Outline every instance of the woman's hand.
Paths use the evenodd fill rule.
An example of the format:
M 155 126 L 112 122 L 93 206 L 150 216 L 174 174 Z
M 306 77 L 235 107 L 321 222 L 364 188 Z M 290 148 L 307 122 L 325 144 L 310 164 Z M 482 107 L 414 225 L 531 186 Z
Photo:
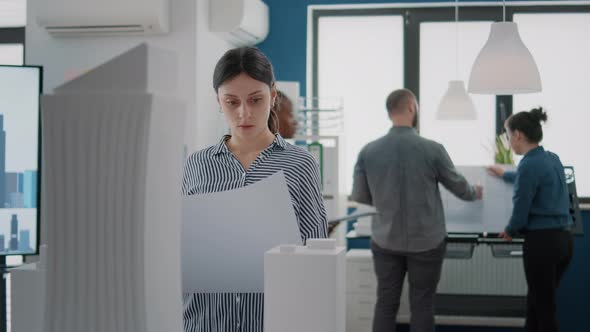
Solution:
M 491 175 L 499 177 L 503 177 L 503 176 L 505 172 L 503 168 L 497 165 L 492 165 L 487 168 L 488 173 Z
M 509 242 L 513 241 L 512 240 L 512 236 L 511 238 L 506 232 L 502 232 L 499 234 L 499 238 L 500 237 Z

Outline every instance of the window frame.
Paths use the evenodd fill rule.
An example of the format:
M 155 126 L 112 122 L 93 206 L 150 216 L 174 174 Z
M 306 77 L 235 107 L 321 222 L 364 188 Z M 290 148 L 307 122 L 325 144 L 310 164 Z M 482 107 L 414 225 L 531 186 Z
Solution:
M 0 28 L 0 44 L 23 44 L 24 46 L 25 40 L 25 27 L 7 27 L 5 28 Z

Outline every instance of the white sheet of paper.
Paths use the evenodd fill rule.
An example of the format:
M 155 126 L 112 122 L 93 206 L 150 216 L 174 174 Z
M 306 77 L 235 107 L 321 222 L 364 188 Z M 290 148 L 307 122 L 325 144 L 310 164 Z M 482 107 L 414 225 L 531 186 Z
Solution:
M 512 206 L 513 185 L 504 181 L 500 178 L 488 174 L 486 167 L 480 166 L 458 166 L 457 168 L 460 173 L 464 175 L 471 184 L 481 184 L 483 187 L 483 200 L 473 202 L 463 201 L 457 198 L 448 191 L 441 185 L 441 196 L 443 204 L 447 229 L 448 233 L 498 233 L 503 231 L 508 222 L 512 212 Z M 507 166 L 505 170 L 514 170 L 514 166 Z
M 300 233 L 284 174 L 279 172 L 272 176 L 248 186 L 234 190 L 201 195 L 183 196 L 182 255 L 183 293 L 207 293 L 264 292 L 264 253 L 279 244 L 302 244 Z

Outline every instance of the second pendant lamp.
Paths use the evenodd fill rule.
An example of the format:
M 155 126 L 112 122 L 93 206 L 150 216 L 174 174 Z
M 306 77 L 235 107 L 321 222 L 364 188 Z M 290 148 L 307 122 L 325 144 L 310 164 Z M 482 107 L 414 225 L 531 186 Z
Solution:
M 436 117 L 439 120 L 473 120 L 477 119 L 477 114 L 474 103 L 465 88 L 465 83 L 461 80 L 454 80 L 449 81 L 448 88 L 439 105 Z M 458 76 L 458 13 L 458 0 L 455 1 L 455 30 L 456 52 L 455 56 L 456 62 L 456 75 Z
M 463 81 L 449 81 L 448 89 L 440 102 L 437 114 L 437 119 L 442 120 L 473 120 L 477 119 L 477 113 L 473 101 L 467 92 Z

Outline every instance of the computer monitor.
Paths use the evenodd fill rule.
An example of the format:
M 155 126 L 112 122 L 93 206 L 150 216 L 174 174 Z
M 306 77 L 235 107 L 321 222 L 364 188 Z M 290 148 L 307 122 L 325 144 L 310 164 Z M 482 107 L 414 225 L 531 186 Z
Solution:
M 33 255 L 38 253 L 39 239 L 40 193 L 40 162 L 41 158 L 40 129 L 40 95 L 42 91 L 42 68 L 38 66 L 16 66 L 0 65 L 0 256 L 17 255 Z

